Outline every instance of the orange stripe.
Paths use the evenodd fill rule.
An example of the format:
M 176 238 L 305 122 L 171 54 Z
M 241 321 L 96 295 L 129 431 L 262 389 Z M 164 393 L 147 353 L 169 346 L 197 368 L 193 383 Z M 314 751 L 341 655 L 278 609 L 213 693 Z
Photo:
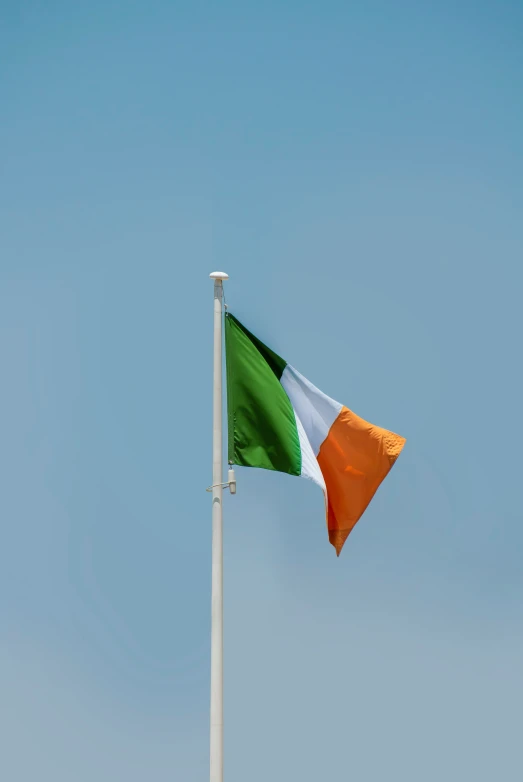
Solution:
M 328 499 L 327 522 L 330 541 L 335 548 L 338 556 L 349 534 L 366 509 L 381 483 L 392 467 L 404 445 L 405 441 L 403 437 L 371 424 L 362 419 L 347 408 L 343 407 L 319 450 L 318 461 L 325 479 Z

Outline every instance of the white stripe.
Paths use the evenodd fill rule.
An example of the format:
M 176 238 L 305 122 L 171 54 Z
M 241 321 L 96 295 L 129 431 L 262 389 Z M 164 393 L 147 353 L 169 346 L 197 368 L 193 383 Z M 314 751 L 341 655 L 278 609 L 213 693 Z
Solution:
M 321 487 L 326 497 L 326 488 L 325 481 L 317 460 L 313 452 L 301 421 L 295 409 L 295 415 L 300 444 L 302 461 L 301 476 L 308 478 Z
M 301 423 L 314 455 L 318 455 L 321 445 L 326 438 L 331 427 L 342 409 L 342 405 L 328 397 L 305 378 L 295 369 L 291 365 L 287 364 L 281 377 L 281 383 L 287 394 L 295 411 L 297 421 Z

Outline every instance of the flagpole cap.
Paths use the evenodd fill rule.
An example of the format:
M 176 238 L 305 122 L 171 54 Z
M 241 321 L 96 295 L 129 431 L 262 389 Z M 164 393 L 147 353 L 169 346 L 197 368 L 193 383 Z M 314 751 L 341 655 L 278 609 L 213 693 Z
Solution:
M 216 271 L 217 272 L 213 272 L 209 275 L 211 279 L 215 280 L 216 281 L 223 281 L 229 279 L 228 274 L 224 272 Z

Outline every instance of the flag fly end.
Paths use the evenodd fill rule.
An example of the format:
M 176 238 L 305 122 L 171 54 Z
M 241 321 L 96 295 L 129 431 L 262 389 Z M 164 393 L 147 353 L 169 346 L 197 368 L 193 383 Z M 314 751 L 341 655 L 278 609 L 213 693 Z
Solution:
M 342 549 L 350 533 L 350 530 L 342 530 L 328 529 L 329 536 L 329 540 L 331 544 L 335 549 L 337 557 L 339 557 Z

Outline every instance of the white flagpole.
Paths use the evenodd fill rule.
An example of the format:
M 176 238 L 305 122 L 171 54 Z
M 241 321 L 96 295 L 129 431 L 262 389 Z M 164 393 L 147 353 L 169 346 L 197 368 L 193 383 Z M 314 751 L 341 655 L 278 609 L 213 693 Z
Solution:
M 223 470 L 222 461 L 222 318 L 223 280 L 228 279 L 228 275 L 222 272 L 213 272 L 210 276 L 214 281 L 214 360 L 213 383 L 213 467 L 212 510 L 212 602 L 210 724 L 210 782 L 223 782 L 223 546 L 222 523 Z

